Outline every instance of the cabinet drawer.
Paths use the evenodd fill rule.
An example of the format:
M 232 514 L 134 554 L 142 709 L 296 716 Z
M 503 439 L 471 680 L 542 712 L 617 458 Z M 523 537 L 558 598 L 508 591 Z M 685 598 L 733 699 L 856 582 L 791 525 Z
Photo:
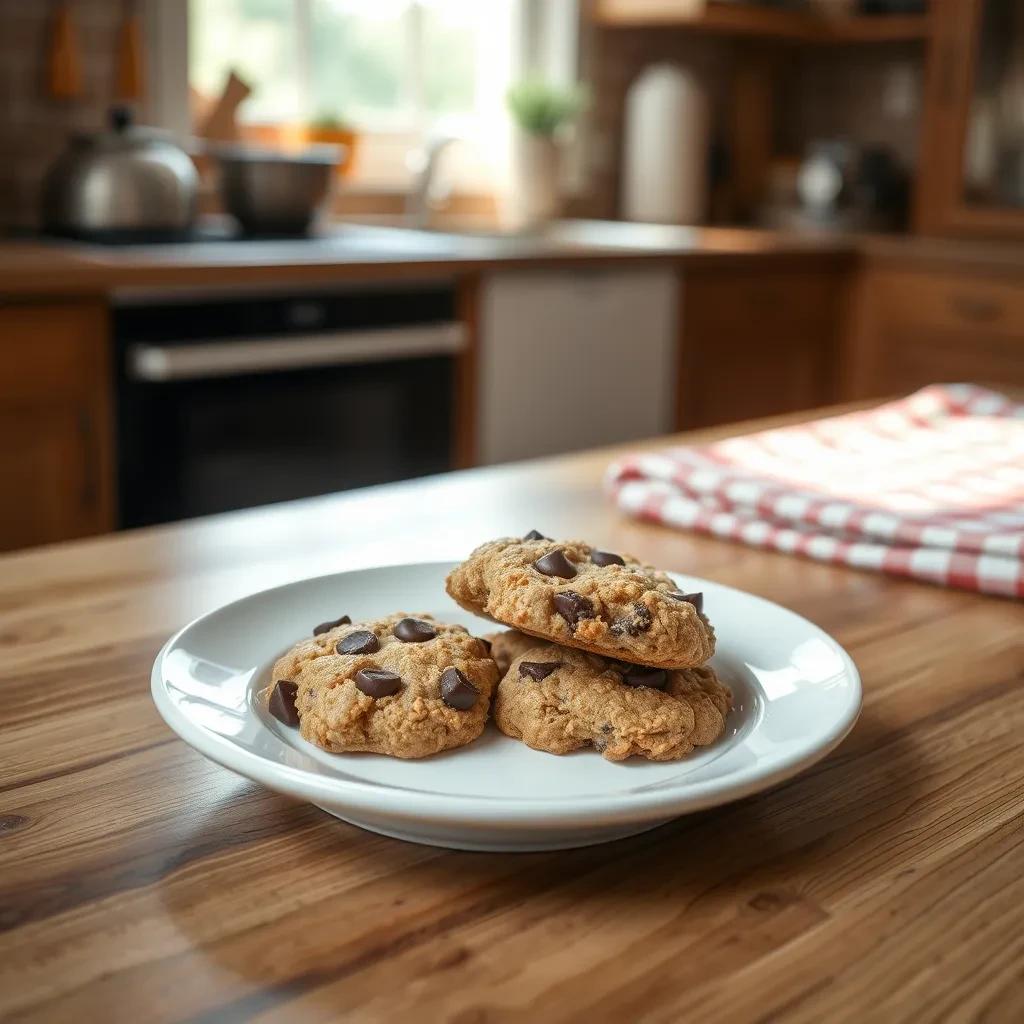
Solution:
M 965 381 L 997 387 L 1024 387 L 1024 337 L 1013 337 L 996 333 L 976 333 L 968 340 L 958 333 L 928 330 L 902 325 L 890 325 L 883 333 L 883 355 L 880 361 L 878 393 L 896 393 L 910 391 L 933 383 Z
M 1014 283 L 955 275 L 902 272 L 884 275 L 878 279 L 880 312 L 885 323 L 929 327 L 939 331 L 975 332 L 1024 335 L 1024 288 Z

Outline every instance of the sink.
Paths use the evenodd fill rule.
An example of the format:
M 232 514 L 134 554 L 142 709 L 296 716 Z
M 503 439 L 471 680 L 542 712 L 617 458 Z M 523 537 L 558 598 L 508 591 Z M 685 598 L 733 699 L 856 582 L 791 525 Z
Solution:
M 475 225 L 470 221 L 441 221 L 423 228 L 412 227 L 403 216 L 378 216 L 359 221 L 360 226 L 412 235 L 442 237 L 454 248 L 484 240 L 492 252 L 497 245 L 504 251 L 520 251 L 533 253 L 593 250 L 659 252 L 673 252 L 696 245 L 700 229 L 681 226 L 598 220 L 569 219 L 554 221 L 537 230 L 516 232 Z
M 580 249 L 580 243 L 570 236 L 547 231 L 540 233 L 516 233 L 478 227 L 454 227 L 442 224 L 419 229 L 399 223 L 391 225 L 377 223 L 373 225 L 354 224 L 336 225 L 323 241 L 330 245 L 352 245 L 370 250 L 393 251 L 428 255 L 433 254 L 450 258 L 477 258 L 542 255 L 546 253 Z

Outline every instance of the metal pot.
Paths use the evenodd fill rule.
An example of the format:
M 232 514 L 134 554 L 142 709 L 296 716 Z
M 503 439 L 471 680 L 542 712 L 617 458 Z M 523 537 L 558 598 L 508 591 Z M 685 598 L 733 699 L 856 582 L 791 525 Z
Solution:
M 42 221 L 45 229 L 51 233 L 104 241 L 175 237 L 186 234 L 194 221 L 199 177 L 190 156 L 165 133 L 152 128 L 134 125 L 130 108 L 116 107 L 110 111 L 110 131 L 75 135 L 45 176 L 42 193 Z
M 293 235 L 307 232 L 326 205 L 335 179 L 334 170 L 345 152 L 342 146 L 313 146 L 293 155 L 238 145 L 211 147 L 220 167 L 220 191 L 224 208 L 236 218 L 246 233 L 260 235 Z

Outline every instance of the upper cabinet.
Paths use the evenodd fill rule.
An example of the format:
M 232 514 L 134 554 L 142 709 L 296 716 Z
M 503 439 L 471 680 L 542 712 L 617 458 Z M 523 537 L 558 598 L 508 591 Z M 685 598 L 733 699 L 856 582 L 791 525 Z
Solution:
M 929 19 L 925 13 L 891 14 L 879 16 L 823 14 L 821 10 L 790 9 L 751 2 L 741 3 L 734 0 L 591 0 L 589 9 L 592 20 L 603 26 L 628 28 L 655 27 L 684 29 L 691 32 L 798 44 L 859 43 L 906 41 L 926 38 L 929 32 Z
M 867 149 L 889 148 L 910 171 L 911 229 L 924 235 L 1024 240 L 1024 0 L 929 0 L 925 3 L 834 3 L 834 16 L 824 16 L 826 0 L 803 6 L 717 0 L 589 0 L 590 17 L 610 37 L 616 29 L 647 30 L 650 52 L 664 55 L 683 45 L 681 37 L 728 40 L 718 53 L 725 83 L 720 144 L 726 154 L 712 220 L 729 223 L 756 221 L 764 208 L 766 195 L 803 159 L 816 134 L 828 142 L 828 123 L 836 124 L 835 135 Z M 841 81 L 842 69 L 875 66 L 869 81 L 878 82 L 883 59 L 903 72 L 876 94 Z M 800 115 L 791 99 L 817 87 L 819 93 Z M 910 108 L 902 117 L 897 145 L 891 107 Z M 892 60 L 870 52 L 879 46 L 891 46 Z M 923 102 L 916 103 L 923 70 Z
M 1024 5 L 1018 0 L 933 0 L 934 36 L 928 67 L 916 228 L 924 233 L 1003 237 L 1024 237 Z

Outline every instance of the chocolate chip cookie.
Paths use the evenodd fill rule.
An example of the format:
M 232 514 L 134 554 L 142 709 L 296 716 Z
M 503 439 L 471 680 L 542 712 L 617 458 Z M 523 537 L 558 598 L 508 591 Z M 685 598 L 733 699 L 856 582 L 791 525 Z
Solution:
M 695 747 L 709 745 L 722 735 L 732 700 L 730 692 L 709 666 L 669 670 L 613 662 L 585 652 L 553 644 L 538 644 L 522 652 L 522 633 L 495 641 L 495 648 L 520 650 L 498 685 L 494 708 L 495 721 L 502 732 L 538 750 L 561 755 L 592 744 L 609 761 L 620 761 L 634 755 L 657 761 L 672 761 L 691 753 Z
M 285 724 L 298 725 L 304 738 L 331 752 L 369 751 L 404 758 L 418 758 L 467 744 L 479 736 L 487 720 L 490 700 L 500 674 L 485 642 L 470 635 L 462 626 L 439 623 L 430 616 L 398 614 L 382 619 L 353 623 L 344 618 L 317 626 L 313 636 L 299 643 L 274 664 L 268 709 Z
M 528 650 L 541 644 L 537 638 L 516 630 L 506 630 L 500 632 L 488 634 L 486 638 L 491 647 L 491 655 L 497 665 L 500 674 L 504 676 L 513 661 Z
M 703 612 L 702 595 L 682 593 L 670 577 L 628 556 L 598 550 L 580 541 L 557 542 L 538 535 L 521 539 L 507 538 L 483 544 L 447 576 L 448 594 L 467 610 L 540 638 L 628 662 L 667 668 L 691 667 L 706 662 L 714 652 L 714 632 Z

